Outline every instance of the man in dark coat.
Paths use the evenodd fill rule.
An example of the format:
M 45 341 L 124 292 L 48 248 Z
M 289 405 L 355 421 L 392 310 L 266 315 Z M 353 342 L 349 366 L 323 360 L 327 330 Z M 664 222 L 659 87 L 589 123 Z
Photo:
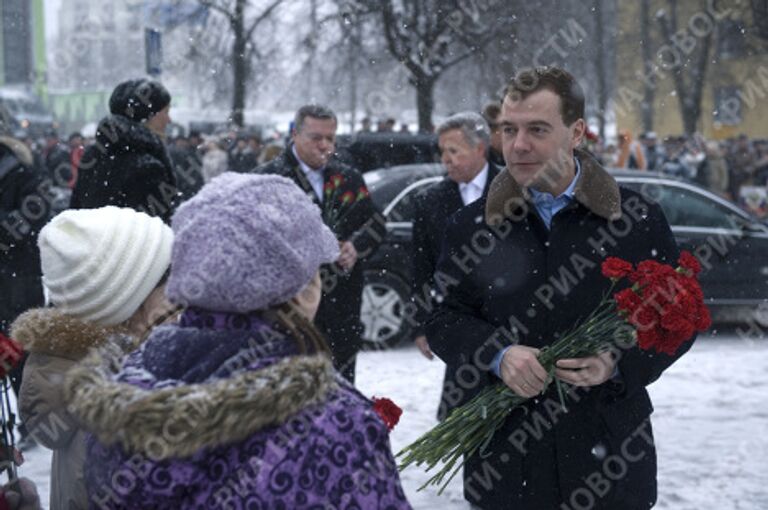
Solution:
M 487 386 L 501 383 L 528 400 L 523 409 L 512 412 L 481 453 L 468 457 L 464 469 L 464 497 L 480 509 L 648 509 L 656 501 L 656 460 L 649 416 L 653 410 L 646 388 L 692 344 L 692 338 L 673 356 L 646 353 L 634 345 L 594 356 L 559 361 L 553 375 L 568 385 L 563 408 L 553 384 L 547 385 L 548 375 L 538 361 L 536 354 L 594 310 L 611 283 L 601 273 L 601 262 L 610 255 L 636 263 L 649 258 L 676 265 L 678 249 L 660 207 L 638 194 L 623 188 L 590 156 L 575 149 L 585 136 L 584 97 L 578 84 L 569 73 L 552 67 L 523 72 L 510 83 L 502 108 L 503 147 L 507 170 L 495 177 L 487 196 L 460 210 L 450 219 L 436 272 L 442 285 L 439 307 L 425 327 L 433 351 L 457 371 L 452 404 L 461 405 Z
M 448 218 L 458 210 L 487 194 L 490 183 L 499 172 L 499 168 L 488 161 L 487 157 L 490 140 L 490 131 L 483 117 L 473 112 L 464 112 L 449 117 L 437 129 L 442 162 L 448 172 L 446 178 L 417 196 L 414 211 L 412 246 L 412 299 L 415 305 L 414 324 L 415 343 L 426 358 L 434 359 L 422 327 L 435 305 L 433 298 L 435 284 L 433 276 L 443 241 L 443 235 Z M 456 384 L 453 380 L 454 370 L 448 368 L 443 386 L 447 388 Z M 447 401 L 442 397 L 438 413 L 438 419 L 444 419 Z
M 132 208 L 161 218 L 168 224 L 178 201 L 178 193 L 173 166 L 163 140 L 165 129 L 170 120 L 169 113 L 171 97 L 163 85 L 155 81 L 140 79 L 123 82 L 117 86 L 110 97 L 109 105 L 111 114 L 100 121 L 97 129 L 96 142 L 86 150 L 80 163 L 77 182 L 73 190 L 71 208 L 97 208 L 108 205 Z
M 335 114 L 325 106 L 307 104 L 299 109 L 295 118 L 290 143 L 282 154 L 270 162 L 257 168 L 257 173 L 272 173 L 288 177 L 298 184 L 322 210 L 324 221 L 336 235 L 340 244 L 341 255 L 336 263 L 321 267 L 323 295 L 315 321 L 328 342 L 332 352 L 335 366 L 349 381 L 354 382 L 356 356 L 361 344 L 362 325 L 360 321 L 360 309 L 364 282 L 362 261 L 370 257 L 378 247 L 386 233 L 385 221 L 371 200 L 361 174 L 356 170 L 333 159 L 337 121 Z
M 39 254 L 36 243 L 38 231 L 50 220 L 50 182 L 32 168 L 33 158 L 25 144 L 13 138 L 0 136 L 0 287 L 2 291 L 0 298 L 0 332 L 7 333 L 8 327 L 15 317 L 27 309 L 43 305 L 43 297 Z
M 50 129 L 45 132 L 45 146 L 42 152 L 43 160 L 49 177 L 54 186 L 66 187 L 72 178 L 72 170 L 69 152 L 62 143 L 56 130 Z
M 24 311 L 43 305 L 44 301 L 39 251 L 37 247 L 37 234 L 50 218 L 53 196 L 50 191 L 50 181 L 34 168 L 32 154 L 23 142 L 9 137 L 0 136 L 0 290 L 0 333 L 7 334 L 11 323 Z M 9 372 L 12 386 L 18 397 L 24 364 L 24 360 Z M 19 428 L 21 435 L 20 448 L 34 444 L 22 423 Z

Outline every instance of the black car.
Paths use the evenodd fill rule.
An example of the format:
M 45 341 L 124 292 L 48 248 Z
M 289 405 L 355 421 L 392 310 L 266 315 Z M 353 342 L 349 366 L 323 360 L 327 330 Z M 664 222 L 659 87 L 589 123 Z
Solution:
M 658 202 L 664 211 L 679 246 L 696 254 L 704 267 L 700 277 L 705 295 L 715 320 L 719 322 L 765 322 L 768 309 L 768 226 L 729 202 L 696 185 L 653 172 L 611 171 L 620 184 L 640 192 Z M 365 327 L 364 340 L 367 346 L 377 348 L 393 346 L 411 337 L 411 329 L 405 316 L 410 296 L 410 256 L 414 197 L 443 178 L 445 171 L 440 164 L 416 164 L 368 172 L 364 177 L 374 200 L 387 218 L 387 237 L 379 250 L 367 264 L 361 319 Z
M 438 144 L 436 135 L 420 133 L 415 134 L 407 133 L 374 133 L 359 133 L 351 135 L 341 135 L 337 137 L 336 157 L 363 173 L 373 170 L 415 163 L 431 163 L 439 160 Z

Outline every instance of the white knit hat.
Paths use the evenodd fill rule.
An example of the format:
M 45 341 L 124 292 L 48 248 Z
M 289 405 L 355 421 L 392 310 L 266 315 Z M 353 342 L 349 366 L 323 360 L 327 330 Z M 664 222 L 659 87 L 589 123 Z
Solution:
M 101 325 L 117 325 L 132 316 L 159 282 L 170 265 L 173 237 L 172 230 L 159 219 L 131 209 L 108 206 L 97 209 L 67 210 L 53 218 L 41 231 L 38 239 L 44 284 L 54 305 L 64 313 Z

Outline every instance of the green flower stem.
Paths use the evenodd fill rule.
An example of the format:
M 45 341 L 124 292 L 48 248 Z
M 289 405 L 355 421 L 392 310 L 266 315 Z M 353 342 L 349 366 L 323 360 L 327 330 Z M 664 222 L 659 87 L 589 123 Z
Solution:
M 515 394 L 505 385 L 500 383 L 486 388 L 472 400 L 452 411 L 444 421 L 398 452 L 397 457 L 400 461 L 399 467 L 401 471 L 411 465 L 423 466 L 429 471 L 441 464 L 438 470 L 419 490 L 431 485 L 440 486 L 437 494 L 441 494 L 469 457 L 477 453 L 482 455 L 496 432 L 504 424 L 510 413 L 529 400 Z M 577 326 L 541 350 L 537 359 L 549 375 L 545 389 L 554 381 L 556 385 L 561 403 L 564 407 L 567 394 L 563 389 L 561 381 L 554 377 L 557 360 L 596 355 L 608 348 L 619 339 L 623 340 L 631 334 L 617 336 L 616 332 L 626 324 L 622 316 L 617 313 L 614 301 L 609 298 L 613 289 L 612 285 L 597 307 Z

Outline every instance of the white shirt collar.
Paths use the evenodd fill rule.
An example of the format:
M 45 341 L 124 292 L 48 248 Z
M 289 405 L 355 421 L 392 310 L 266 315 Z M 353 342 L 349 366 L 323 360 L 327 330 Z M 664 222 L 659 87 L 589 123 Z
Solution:
M 487 161 L 482 170 L 476 175 L 474 179 L 466 183 L 460 183 L 458 187 L 462 190 L 471 187 L 478 189 L 482 192 L 485 188 L 487 182 L 489 167 Z

